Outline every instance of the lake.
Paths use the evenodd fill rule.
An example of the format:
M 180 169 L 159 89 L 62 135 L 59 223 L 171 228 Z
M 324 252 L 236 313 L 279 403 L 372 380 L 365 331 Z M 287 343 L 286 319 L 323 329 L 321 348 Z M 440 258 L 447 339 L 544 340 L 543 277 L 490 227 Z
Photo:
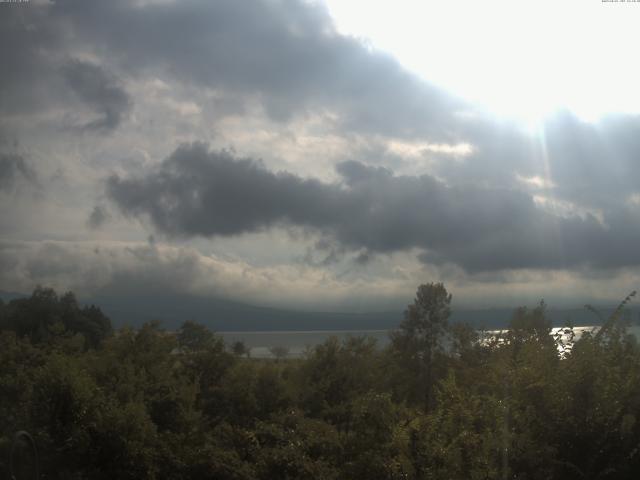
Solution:
M 277 346 L 289 348 L 289 357 L 301 357 L 306 349 L 322 343 L 333 335 L 341 339 L 351 336 L 355 337 L 368 336 L 376 339 L 378 346 L 382 347 L 388 344 L 389 340 L 388 335 L 389 330 L 318 330 L 316 331 L 274 331 L 252 332 L 216 332 L 224 338 L 227 344 L 237 341 L 243 341 L 251 350 L 251 356 L 258 358 L 271 358 L 272 354 L 269 349 Z
M 278 346 L 285 347 L 289 350 L 289 357 L 298 358 L 302 356 L 306 349 L 322 343 L 330 337 L 335 336 L 342 340 L 350 336 L 355 337 L 367 336 L 375 338 L 379 347 L 385 347 L 389 342 L 389 330 L 317 330 L 313 331 L 282 331 L 228 332 L 218 332 L 228 345 L 236 341 L 243 341 L 245 345 L 251 349 L 251 356 L 258 358 L 272 358 L 270 348 Z M 577 339 L 586 331 L 598 327 L 590 326 L 574 326 L 575 338 Z M 640 338 L 640 326 L 632 326 L 627 330 Z M 552 328 L 552 335 L 563 329 L 564 327 Z M 484 333 L 495 334 L 501 330 L 491 330 Z

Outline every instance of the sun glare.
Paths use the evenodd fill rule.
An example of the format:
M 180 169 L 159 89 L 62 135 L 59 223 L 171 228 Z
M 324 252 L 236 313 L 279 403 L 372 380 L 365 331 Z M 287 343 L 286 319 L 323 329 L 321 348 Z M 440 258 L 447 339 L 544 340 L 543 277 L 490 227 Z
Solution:
M 515 119 L 530 127 L 558 109 L 568 109 L 584 120 L 592 121 L 607 113 L 617 112 L 640 113 L 640 96 L 638 92 L 639 67 L 637 63 L 629 60 L 636 57 L 636 29 L 640 14 L 640 3 L 612 3 L 599 0 L 579 0 L 520 2 L 500 0 L 442 2 L 409 0 L 325 0 L 339 30 L 344 33 L 366 38 L 375 46 L 391 53 L 403 64 L 427 80 L 443 87 L 498 115 Z

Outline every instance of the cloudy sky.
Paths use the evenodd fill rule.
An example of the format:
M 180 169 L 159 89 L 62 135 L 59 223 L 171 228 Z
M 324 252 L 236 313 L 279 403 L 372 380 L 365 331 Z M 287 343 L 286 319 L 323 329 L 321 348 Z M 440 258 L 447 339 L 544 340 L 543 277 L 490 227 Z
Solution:
M 121 291 L 185 293 L 288 308 L 357 311 L 399 308 L 411 299 L 418 283 L 444 281 L 459 306 L 515 306 L 542 298 L 555 305 L 616 301 L 640 284 L 640 72 L 637 61 L 639 3 L 615 3 L 598 0 L 465 2 L 245 0 L 32 0 L 0 6 L 0 290 L 29 292 L 38 283 L 88 296 Z

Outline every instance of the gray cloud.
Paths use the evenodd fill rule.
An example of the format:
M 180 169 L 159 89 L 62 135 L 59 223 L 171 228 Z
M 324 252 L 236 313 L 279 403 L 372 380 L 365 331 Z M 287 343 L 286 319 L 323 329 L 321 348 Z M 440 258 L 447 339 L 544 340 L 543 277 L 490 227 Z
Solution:
M 194 144 L 180 146 L 163 164 L 160 169 L 143 178 L 133 179 L 122 179 L 114 175 L 107 181 L 107 193 L 124 212 L 134 215 L 147 214 L 160 231 L 173 235 L 233 235 L 257 231 L 279 223 L 318 225 L 329 224 L 340 204 L 339 199 L 342 195 L 339 186 L 328 186 L 316 180 L 305 180 L 287 173 L 273 174 L 252 159 L 237 159 L 227 152 L 209 153 L 205 144 Z M 203 224 L 203 214 L 206 220 Z
M 598 212 L 609 218 L 608 223 L 625 212 L 633 217 L 629 220 L 635 225 L 633 209 L 639 206 L 630 205 L 630 199 L 640 193 L 640 170 L 637 165 L 640 154 L 640 116 L 624 114 L 609 115 L 596 122 L 588 122 L 581 120 L 569 112 L 563 111 L 551 116 L 534 134 L 528 135 L 518 131 L 513 125 L 507 124 L 501 127 L 489 128 L 485 125 L 475 131 L 467 130 L 469 141 L 476 147 L 473 154 L 458 162 L 453 162 L 446 157 L 435 163 L 433 173 L 448 183 L 484 184 L 493 187 L 518 189 L 543 197 L 552 203 L 565 202 L 565 207 L 575 212 L 585 211 Z M 522 180 L 535 178 L 536 182 L 528 184 Z
M 583 122 L 566 113 L 553 118 L 545 126 L 545 140 L 550 177 L 557 185 L 557 194 L 579 204 L 607 209 L 614 209 L 627 200 L 628 195 L 640 192 L 640 171 L 637 166 L 640 155 L 640 115 L 611 115 L 594 124 Z
M 63 67 L 63 74 L 70 87 L 84 103 L 94 109 L 100 117 L 87 123 L 83 128 L 89 130 L 102 130 L 109 131 L 116 128 L 131 109 L 132 100 L 114 76 L 107 73 L 101 66 L 77 60 L 72 60 Z
M 109 131 L 115 129 L 130 109 L 132 101 L 116 77 L 102 65 L 74 59 L 74 52 L 92 48 L 84 40 L 75 35 L 71 19 L 61 15 L 55 15 L 56 5 L 33 2 L 28 4 L 3 6 L 0 18 L 0 62 L 3 66 L 3 74 L 0 79 L 0 111 L 9 118 L 13 115 L 36 114 L 61 109 L 67 113 L 75 113 L 79 107 L 89 107 L 100 117 L 87 123 L 83 128 L 91 130 Z
M 66 87 L 102 116 L 88 127 L 108 129 L 116 125 L 129 110 L 131 100 L 103 65 L 111 66 L 124 76 L 135 78 L 171 78 L 197 88 L 216 92 L 217 98 L 260 102 L 275 121 L 286 121 L 297 115 L 330 113 L 335 130 L 342 134 L 371 133 L 444 142 L 466 141 L 477 147 L 475 161 L 457 164 L 443 163 L 437 176 L 476 181 L 488 179 L 505 187 L 514 180 L 514 172 L 533 175 L 541 173 L 543 152 L 509 122 L 494 121 L 474 108 L 408 72 L 391 56 L 366 47 L 358 40 L 338 34 L 322 4 L 290 0 L 148 2 L 80 0 L 59 0 L 50 4 L 10 10 L 2 22 L 0 56 L 8 71 L 0 81 L 0 107 L 70 101 L 59 86 Z M 583 199 L 580 176 L 603 170 L 602 159 L 612 156 L 636 158 L 640 148 L 637 118 L 625 116 L 609 119 L 597 126 L 582 123 L 564 114 L 547 124 L 545 131 L 551 174 L 571 184 L 562 195 Z M 77 51 L 90 54 L 100 64 L 93 65 L 68 59 Z M 612 167 L 605 172 L 605 178 L 630 178 Z M 475 110 L 475 115 L 458 115 Z
M 127 297 L 136 311 L 142 298 L 173 298 L 177 295 L 189 295 L 191 299 L 211 297 L 234 299 L 245 303 L 261 305 L 295 305 L 299 308 L 326 308 L 328 303 L 342 302 L 349 309 L 357 308 L 366 299 L 369 306 L 377 308 L 391 301 L 396 309 L 402 309 L 405 296 L 410 294 L 415 282 L 407 284 L 371 281 L 354 283 L 351 279 L 340 279 L 325 269 L 286 265 L 258 266 L 210 255 L 204 255 L 194 249 L 163 244 L 131 243 L 45 241 L 41 242 L 8 242 L 0 240 L 0 290 L 29 292 L 38 284 L 52 286 L 59 290 L 72 290 L 82 297 L 92 296 Z
M 155 286 L 160 289 L 173 292 L 186 291 L 192 284 L 202 281 L 202 272 L 199 263 L 200 258 L 195 252 L 182 249 L 170 249 L 162 250 L 143 244 L 112 244 L 60 242 L 0 242 L 0 265 L 6 266 L 0 274 L 0 289 L 19 289 L 27 292 L 39 284 L 50 285 L 60 289 L 72 289 L 83 294 L 91 294 L 102 289 L 132 288 L 136 282 L 140 287 Z
M 0 232 L 17 239 L 17 224 L 31 218 L 27 238 L 82 237 L 84 226 L 103 226 L 109 213 L 102 204 L 88 214 L 79 198 L 90 198 L 104 169 L 122 169 L 107 182 L 108 197 L 127 216 L 146 219 L 165 237 L 231 237 L 275 228 L 310 231 L 321 240 L 300 263 L 320 268 L 342 268 L 345 257 L 363 272 L 391 252 L 418 251 L 420 261 L 461 273 L 466 278 L 492 278 L 509 269 L 577 269 L 584 264 L 602 270 L 640 264 L 636 246 L 640 237 L 639 116 L 616 115 L 588 124 L 563 111 L 544 124 L 541 136 L 530 136 L 509 121 L 493 119 L 403 69 L 394 58 L 337 33 L 325 9 L 317 3 L 293 0 L 137 1 L 57 0 L 4 8 L 0 20 L 0 61 L 5 67 L 0 78 L 0 127 L 17 136 L 43 179 L 58 161 L 74 178 L 74 188 L 47 184 L 48 211 L 39 200 L 6 206 Z M 291 165 L 299 175 L 269 170 L 259 162 L 197 145 L 183 145 L 159 166 L 149 169 L 154 160 L 183 140 L 214 138 L 218 145 L 231 145 L 279 165 Z M 0 160 L 0 190 L 36 180 L 34 169 L 20 157 L 2 156 Z M 270 254 L 277 248 L 251 236 L 238 254 L 226 243 L 227 253 L 243 258 Z M 78 134 L 77 129 L 58 129 L 60 123 L 106 134 L 125 121 L 135 99 L 136 109 L 130 128 L 104 138 Z M 420 145 L 470 143 L 474 153 L 457 158 L 428 148 L 419 154 Z M 106 238 L 142 238 L 145 234 L 115 220 L 99 236 Z M 356 158 L 335 166 L 338 180 L 331 182 L 305 177 L 312 171 L 324 176 L 338 158 Z M 187 122 L 166 105 L 190 102 L 193 121 Z M 48 278 L 36 265 L 53 261 L 44 255 L 35 257 L 29 269 Z M 389 147 L 393 143 L 408 146 L 410 153 Z M 132 154 L 141 161 L 122 161 Z M 51 249 L 52 258 L 64 258 Z
M 23 180 L 34 185 L 37 184 L 37 177 L 35 172 L 22 156 L 15 154 L 0 153 L 0 190 L 7 190 L 13 188 L 18 181 Z
M 0 17 L 0 61 L 3 66 L 3 73 L 0 77 L 0 111 L 6 114 L 19 113 L 32 113 L 44 108 L 57 98 L 55 92 L 60 96 L 59 81 L 55 77 L 55 63 L 63 44 L 63 26 L 55 19 L 49 17 L 49 9 L 32 2 L 28 5 L 3 5 Z
M 273 173 L 257 162 L 247 159 L 237 159 L 227 152 L 209 152 L 204 144 L 182 145 L 156 169 L 142 177 L 132 178 L 111 177 L 107 183 L 107 196 L 127 215 L 148 218 L 158 231 L 174 236 L 232 236 L 278 226 L 309 228 L 333 238 L 345 247 L 355 250 L 364 249 L 371 252 L 391 252 L 418 248 L 426 251 L 422 258 L 430 263 L 455 263 L 470 271 L 530 268 L 567 268 L 588 265 L 608 268 L 640 263 L 640 255 L 635 246 L 640 237 L 640 218 L 631 210 L 620 210 L 605 217 L 606 227 L 593 216 L 557 216 L 540 209 L 529 194 L 517 190 L 473 185 L 449 186 L 430 176 L 396 176 L 386 169 L 369 167 L 355 161 L 337 166 L 343 181 L 334 184 L 303 178 L 283 172 Z
M 319 4 L 294 0 L 202 1 L 137 3 L 121 1 L 58 0 L 49 12 L 51 17 L 66 20 L 89 48 L 108 53 L 124 70 L 134 74 L 169 75 L 183 82 L 259 101 L 273 120 L 285 121 L 294 116 L 319 111 L 331 111 L 338 114 L 337 123 L 341 128 L 400 135 L 449 134 L 457 111 L 470 108 L 445 92 L 409 73 L 390 55 L 370 50 L 357 40 L 337 33 L 325 8 Z
M 90 228 L 95 229 L 99 228 L 105 224 L 109 220 L 111 216 L 106 208 L 102 205 L 96 205 L 92 210 L 87 220 L 87 224 Z

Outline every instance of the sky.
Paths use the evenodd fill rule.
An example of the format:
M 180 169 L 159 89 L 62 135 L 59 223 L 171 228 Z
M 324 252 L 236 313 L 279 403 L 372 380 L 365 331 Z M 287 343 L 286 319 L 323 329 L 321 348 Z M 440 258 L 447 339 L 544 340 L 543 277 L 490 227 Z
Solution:
M 81 297 L 126 294 L 186 294 L 281 308 L 361 312 L 401 308 L 411 301 L 418 284 L 440 280 L 453 293 L 455 305 L 474 308 L 531 304 L 542 298 L 554 306 L 617 302 L 639 285 L 640 273 L 640 71 L 636 60 L 640 2 L 605 2 L 600 0 L 444 2 L 419 1 L 181 0 L 32 0 L 22 3 L 0 3 L 0 285 L 0 291 L 28 292 L 38 284 L 75 292 Z

